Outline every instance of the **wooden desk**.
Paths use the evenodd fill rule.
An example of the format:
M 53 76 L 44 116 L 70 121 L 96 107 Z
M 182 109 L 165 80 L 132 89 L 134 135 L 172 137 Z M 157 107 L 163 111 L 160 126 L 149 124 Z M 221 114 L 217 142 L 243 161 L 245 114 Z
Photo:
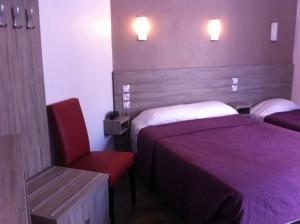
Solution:
M 109 219 L 108 202 L 108 175 L 94 172 L 80 170 L 61 167 L 52 167 L 27 182 L 28 197 L 31 215 L 33 224 L 107 224 L 111 221 Z

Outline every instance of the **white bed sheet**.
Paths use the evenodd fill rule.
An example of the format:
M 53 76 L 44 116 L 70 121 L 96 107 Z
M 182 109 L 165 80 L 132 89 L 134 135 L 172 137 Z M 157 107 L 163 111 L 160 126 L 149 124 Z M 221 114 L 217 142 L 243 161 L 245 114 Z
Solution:
M 221 102 L 215 101 L 205 101 L 207 102 L 202 102 L 190 104 L 185 104 L 166 107 L 162 107 L 148 110 L 143 112 L 131 121 L 131 139 L 132 151 L 137 152 L 137 137 L 139 132 L 144 128 L 149 126 L 165 124 L 174 123 L 184 121 L 200 119 L 225 116 L 231 115 L 238 114 L 236 110 L 229 106 Z

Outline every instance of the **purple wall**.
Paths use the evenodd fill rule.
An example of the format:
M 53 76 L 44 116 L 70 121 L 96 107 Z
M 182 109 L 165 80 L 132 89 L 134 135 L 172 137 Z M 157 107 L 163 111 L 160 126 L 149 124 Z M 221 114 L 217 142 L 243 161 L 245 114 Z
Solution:
M 160 69 L 164 68 L 221 66 L 234 65 L 267 64 L 292 63 L 296 10 L 297 0 L 173 0 L 111 0 L 112 16 L 113 60 L 115 70 Z M 138 42 L 132 28 L 132 20 L 137 16 L 148 16 L 152 25 L 152 31 L 149 36 L 149 40 L 145 42 Z M 214 18 L 221 18 L 223 25 L 223 32 L 220 41 L 211 42 L 207 33 L 207 26 L 208 20 Z M 275 43 L 270 42 L 270 27 L 271 21 L 279 21 L 279 41 Z

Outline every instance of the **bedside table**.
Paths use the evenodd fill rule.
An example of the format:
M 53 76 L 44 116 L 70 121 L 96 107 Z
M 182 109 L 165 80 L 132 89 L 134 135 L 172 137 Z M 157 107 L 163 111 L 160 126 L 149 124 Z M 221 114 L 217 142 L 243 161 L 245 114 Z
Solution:
M 125 132 L 129 130 L 129 122 L 130 118 L 127 116 L 120 116 L 115 119 L 111 120 L 106 119 L 103 121 L 104 127 L 104 133 L 107 135 L 121 135 L 125 133 Z
M 252 105 L 247 103 L 241 102 L 236 102 L 229 104 L 230 105 L 240 114 L 247 115 L 249 115 L 251 110 Z
M 104 127 L 104 133 L 107 135 L 112 135 L 114 138 L 115 149 L 118 151 L 130 151 L 131 146 L 130 139 L 130 130 L 129 132 L 130 126 L 130 117 L 128 116 L 120 116 L 113 120 L 109 120 L 107 119 L 103 121 Z

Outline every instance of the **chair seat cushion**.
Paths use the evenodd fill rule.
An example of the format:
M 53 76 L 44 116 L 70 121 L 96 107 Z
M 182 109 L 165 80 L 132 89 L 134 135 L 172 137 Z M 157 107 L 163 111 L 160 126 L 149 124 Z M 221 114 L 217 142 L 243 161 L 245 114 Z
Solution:
M 105 173 L 109 174 L 109 182 L 110 186 L 114 186 L 123 175 L 134 165 L 135 161 L 135 155 L 130 152 L 90 152 L 74 162 L 68 167 L 79 169 Z

